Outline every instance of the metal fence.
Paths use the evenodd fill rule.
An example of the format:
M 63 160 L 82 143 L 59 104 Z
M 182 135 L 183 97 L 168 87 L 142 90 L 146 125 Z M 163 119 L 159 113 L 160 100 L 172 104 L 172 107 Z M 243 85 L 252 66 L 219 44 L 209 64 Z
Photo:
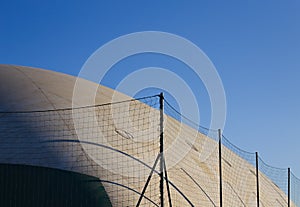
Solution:
M 46 111 L 8 112 L 0 112 L 0 163 L 40 166 L 82 173 L 99 178 L 113 206 L 243 206 L 300 206 L 300 180 L 288 169 L 275 168 L 267 164 L 255 153 L 247 152 L 238 148 L 222 135 L 220 130 L 207 129 L 194 123 L 181 114 L 160 94 L 153 96 L 113 103 L 69 109 L 50 110 Z

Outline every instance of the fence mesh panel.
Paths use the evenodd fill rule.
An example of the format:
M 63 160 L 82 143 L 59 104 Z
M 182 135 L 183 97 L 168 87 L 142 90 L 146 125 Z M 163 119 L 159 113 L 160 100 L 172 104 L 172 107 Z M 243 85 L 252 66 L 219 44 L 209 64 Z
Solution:
M 240 149 L 231 143 L 223 135 L 222 141 L 223 145 L 222 152 L 222 165 L 224 193 L 224 206 L 256 206 L 257 187 L 256 186 L 256 171 L 255 164 L 256 158 L 255 153 L 246 152 Z
M 260 158 L 259 159 L 259 172 L 260 170 L 259 178 L 260 186 L 259 184 L 260 190 L 260 203 L 264 206 L 287 206 L 288 204 L 287 191 L 288 193 L 288 170 L 286 169 L 273 167 L 267 164 Z
M 291 181 L 291 202 L 296 206 L 300 206 L 300 179 L 297 177 L 292 173 L 291 174 L 291 179 L 290 177 Z
M 0 112 L 0 163 L 17 164 L 39 166 L 83 173 L 100 179 L 94 182 L 101 182 L 110 198 L 111 206 L 135 206 L 141 197 L 140 206 L 162 206 L 160 188 L 160 136 L 161 124 L 159 95 L 139 99 L 80 108 L 29 112 Z M 223 206 L 257 206 L 256 160 L 255 153 L 245 152 L 234 145 L 222 135 L 221 155 L 220 159 L 219 138 L 218 130 L 207 129 L 198 125 L 180 113 L 165 100 L 163 123 L 165 169 L 163 190 L 164 206 L 169 206 L 168 186 L 170 190 L 171 202 L 173 206 L 220 206 L 220 186 L 222 185 Z M 259 159 L 259 193 L 261 206 L 287 206 L 288 200 L 288 169 L 275 168 L 264 163 L 262 159 Z M 300 206 L 300 180 L 291 173 L 291 206 Z M 220 161 L 221 159 L 222 184 L 219 167 Z
M 189 201 L 195 206 L 219 206 L 219 198 L 218 153 L 217 131 L 205 131 L 205 127 L 201 129 L 206 134 L 210 134 L 211 138 L 208 137 L 196 130 L 198 127 L 189 120 L 179 114 L 168 102 L 165 106 L 165 111 L 169 116 L 165 118 L 166 126 L 164 131 L 166 144 L 165 147 L 166 151 L 165 155 L 166 159 L 166 164 L 168 168 L 168 173 L 170 181 L 174 182 L 188 198 Z M 178 192 L 171 188 L 172 192 L 171 197 L 175 199 L 174 206 L 187 206 L 188 202 L 178 195 Z M 180 116 L 181 123 L 172 118 Z M 193 129 L 184 123 L 191 123 Z
M 111 202 L 113 206 L 135 206 L 156 158 L 159 154 L 159 125 L 160 121 L 158 108 L 159 100 L 156 96 L 154 97 L 143 98 L 142 102 L 135 100 L 118 103 L 83 108 L 46 111 L 11 113 L 2 113 L 0 120 L 0 157 L 1 163 L 28 164 L 69 170 L 99 177 L 105 188 L 107 193 L 111 195 Z M 157 168 L 145 193 L 141 206 L 160 206 L 159 180 Z

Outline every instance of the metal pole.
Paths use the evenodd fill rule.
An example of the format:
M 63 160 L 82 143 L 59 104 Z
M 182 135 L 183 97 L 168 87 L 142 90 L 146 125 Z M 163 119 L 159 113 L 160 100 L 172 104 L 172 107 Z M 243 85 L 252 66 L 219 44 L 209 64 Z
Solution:
M 163 142 L 164 142 L 163 137 L 163 124 L 164 118 L 163 120 L 164 110 L 163 102 L 164 98 L 163 93 L 160 93 L 160 128 L 160 163 L 160 199 L 161 207 L 165 206 L 164 205 L 164 189 L 163 191 L 164 183 L 164 178 L 163 173 L 164 169 L 163 164 L 164 166 L 164 162 L 163 149 L 164 151 Z
M 291 179 L 290 174 L 290 168 L 288 168 L 288 207 L 290 207 L 290 192 L 291 188 L 290 183 Z
M 141 202 L 143 198 L 149 183 L 150 183 L 151 178 L 158 162 L 160 157 L 160 155 L 158 155 L 152 168 L 147 180 L 142 192 L 138 201 L 136 205 L 136 207 L 139 207 Z
M 222 146 L 222 138 L 221 129 L 218 130 L 219 140 L 219 171 L 220 181 L 219 179 L 220 185 L 220 207 L 224 206 L 223 205 L 222 192 L 222 150 L 221 152 Z
M 260 201 L 259 196 L 259 171 L 258 156 L 258 152 L 254 153 L 256 154 L 256 177 L 257 191 L 257 207 L 259 207 L 260 203 L 259 205 L 259 199 Z
M 164 158 L 164 169 L 166 181 L 167 190 L 169 203 L 169 207 L 172 207 L 172 203 L 171 196 L 170 192 L 169 183 L 167 172 L 166 163 Z

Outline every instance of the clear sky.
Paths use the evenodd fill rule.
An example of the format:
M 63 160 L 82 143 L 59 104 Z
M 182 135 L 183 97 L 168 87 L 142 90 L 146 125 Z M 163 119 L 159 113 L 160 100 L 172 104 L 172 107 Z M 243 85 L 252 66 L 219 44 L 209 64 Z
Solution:
M 294 0 L 281 1 L 277 0 L 258 1 L 163 1 L 81 1 L 10 1 L 0 1 L 0 63 L 39 67 L 53 70 L 73 75 L 77 75 L 87 59 L 94 51 L 107 42 L 122 35 L 134 32 L 153 30 L 174 33 L 190 40 L 205 52 L 214 64 L 223 82 L 226 94 L 227 104 L 227 119 L 224 131 L 224 135 L 233 143 L 243 149 L 251 152 L 258 151 L 267 164 L 279 167 L 291 167 L 293 172 L 299 177 L 300 173 L 300 126 L 300 98 L 299 94 L 300 84 L 300 1 Z M 152 66 L 172 68 L 180 75 L 184 75 L 193 84 L 193 75 L 186 75 L 185 67 L 173 60 L 166 61 L 162 56 L 148 55 L 137 57 L 123 61 L 114 67 L 110 76 L 104 80 L 102 84 L 112 87 L 127 73 L 141 67 Z M 194 85 L 194 92 L 203 103 L 200 110 L 203 115 L 203 120 L 202 124 L 207 126 L 210 107 L 206 92 L 202 85 Z

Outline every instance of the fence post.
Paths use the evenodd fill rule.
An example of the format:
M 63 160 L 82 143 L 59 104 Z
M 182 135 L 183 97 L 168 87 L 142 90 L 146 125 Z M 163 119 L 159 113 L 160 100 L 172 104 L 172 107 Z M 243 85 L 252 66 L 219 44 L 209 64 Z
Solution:
M 290 193 L 291 187 L 290 183 L 291 179 L 290 174 L 290 168 L 288 168 L 288 207 L 290 207 Z
M 220 180 L 219 178 L 220 186 L 220 207 L 224 206 L 223 205 L 222 192 L 222 150 L 221 152 L 222 146 L 222 138 L 221 129 L 218 129 L 219 143 L 219 172 Z
M 163 133 L 163 121 L 164 109 L 163 102 L 164 98 L 163 93 L 160 93 L 160 112 L 160 197 L 161 207 L 165 206 L 164 205 L 164 189 L 163 191 L 164 179 L 163 175 L 164 167 L 164 162 L 163 151 L 164 149 L 163 144 L 164 140 Z
M 260 200 L 259 197 L 259 169 L 258 156 L 258 152 L 254 153 L 256 154 L 256 178 L 257 192 L 257 207 L 258 207 L 260 206 L 259 201 Z

